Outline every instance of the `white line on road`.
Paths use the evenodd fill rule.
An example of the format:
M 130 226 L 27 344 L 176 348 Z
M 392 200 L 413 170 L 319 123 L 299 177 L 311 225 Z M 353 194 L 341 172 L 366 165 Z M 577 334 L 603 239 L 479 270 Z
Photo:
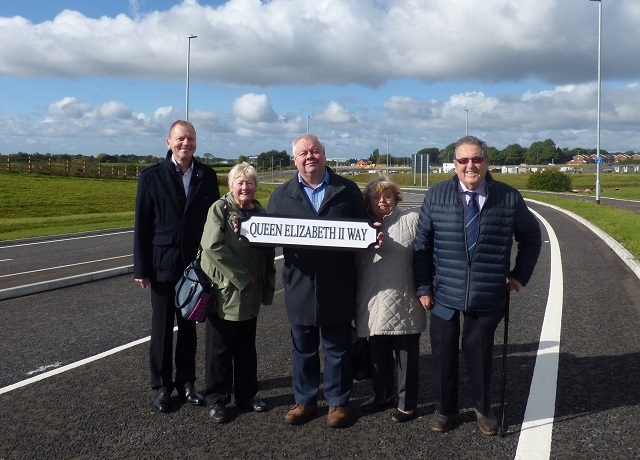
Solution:
M 4 249 L 35 245 L 54 243 L 78 240 L 82 239 L 97 238 L 130 233 L 133 233 L 133 230 L 129 230 L 125 231 L 121 231 L 110 233 L 105 233 L 94 235 L 88 235 L 80 236 L 65 238 L 61 238 L 53 240 L 36 241 L 21 243 L 10 245 L 0 247 L 0 249 Z
M 146 337 L 112 349 L 91 357 L 80 360 L 75 362 L 41 374 L 21 381 L 5 387 L 0 388 L 0 395 L 28 385 L 65 372 L 95 361 L 137 345 L 141 344 L 150 340 L 150 336 Z M 173 331 L 177 331 L 177 327 L 175 327 Z
M 2 388 L 0 388 L 0 394 L 6 393 L 11 391 L 48 378 L 57 375 L 111 355 L 129 348 L 146 342 L 150 340 L 150 336 L 146 337 L 104 352 L 58 368 L 24 380 Z M 275 260 L 283 259 L 282 255 L 275 257 Z M 179 328 L 174 327 L 174 333 Z M 276 293 L 282 292 L 282 290 L 278 290 Z M 47 366 L 43 366 L 42 369 L 47 368 Z
M 83 265 L 117 259 L 122 258 L 133 257 L 133 253 L 128 255 L 126 255 L 94 260 L 90 261 L 76 263 L 40 269 L 22 272 L 9 274 L 5 275 L 0 275 L 0 278 L 4 278 L 21 275 L 58 269 L 71 267 Z
M 549 237 L 551 253 L 550 268 L 549 292 L 532 381 L 516 453 L 515 460 L 548 460 L 550 455 L 555 407 L 560 346 L 561 324 L 562 319 L 563 279 L 562 263 L 559 243 L 551 225 L 538 213 L 532 210 L 545 227 Z

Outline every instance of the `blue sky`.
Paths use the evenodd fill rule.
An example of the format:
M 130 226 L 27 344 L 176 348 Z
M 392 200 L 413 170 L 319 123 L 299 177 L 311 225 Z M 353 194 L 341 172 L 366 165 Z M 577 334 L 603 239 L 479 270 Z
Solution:
M 27 152 L 85 154 L 164 154 L 168 125 L 185 117 L 188 36 L 192 34 L 190 58 L 189 117 L 198 131 L 198 153 L 231 158 L 277 149 L 290 151 L 290 141 L 308 128 L 324 140 L 329 157 L 353 158 L 366 157 L 376 148 L 396 156 L 408 156 L 425 147 L 443 148 L 469 131 L 500 149 L 516 142 L 524 146 L 550 138 L 560 147 L 596 148 L 598 2 L 585 0 L 342 0 L 231 0 L 227 1 L 111 0 L 107 1 L 7 0 L 0 7 L 0 153 Z M 610 151 L 640 151 L 640 31 L 640 3 L 636 0 L 603 0 L 601 148 Z

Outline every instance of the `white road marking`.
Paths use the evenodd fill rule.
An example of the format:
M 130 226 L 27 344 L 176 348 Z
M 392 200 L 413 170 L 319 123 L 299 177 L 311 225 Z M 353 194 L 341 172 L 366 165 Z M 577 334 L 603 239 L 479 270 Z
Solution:
M 21 243 L 10 245 L 5 246 L 1 246 L 0 249 L 4 249 L 20 247 L 45 244 L 63 242 L 84 239 L 105 237 L 130 233 L 133 233 L 133 230 L 125 230 L 127 231 L 122 231 L 110 233 L 106 233 L 94 235 L 88 235 L 72 237 L 65 238 L 61 238 L 53 240 L 37 241 Z
M 57 269 L 83 265 L 122 258 L 133 257 L 133 253 L 128 255 L 118 256 L 109 258 L 99 259 L 83 262 L 52 267 L 22 272 L 17 273 L 13 273 L 5 275 L 0 275 L 0 278 L 4 278 L 21 275 L 47 271 Z
M 0 388 L 0 395 L 28 385 L 48 378 L 68 371 L 119 352 L 146 342 L 150 340 L 150 336 L 146 337 L 112 349 L 99 354 L 58 368 L 27 379 L 21 381 L 5 387 Z M 176 325 L 174 332 L 178 329 Z
M 29 375 L 39 374 L 47 370 L 48 369 L 57 368 L 61 366 L 63 362 L 56 362 L 56 363 L 44 365 L 34 370 L 27 372 L 26 375 L 31 376 Z
M 68 371 L 90 363 L 127 349 L 149 341 L 151 336 L 146 337 L 104 352 L 97 355 L 80 360 L 75 362 L 43 373 L 2 388 L 0 388 L 0 395 L 28 385 L 48 378 Z M 53 365 L 46 365 L 39 368 L 43 370 L 47 368 Z M 275 260 L 283 259 L 282 255 L 275 257 Z M 276 292 L 277 293 L 282 292 L 282 288 Z M 174 333 L 179 328 L 174 327 Z M 57 363 L 55 364 L 59 365 L 62 363 Z
M 551 253 L 549 289 L 548 298 L 531 385 L 523 422 L 520 433 L 515 460 L 548 460 L 550 456 L 555 407 L 560 346 L 561 324 L 562 320 L 563 276 L 561 255 L 559 243 L 551 225 L 538 213 L 532 210 L 545 227 L 549 236 Z

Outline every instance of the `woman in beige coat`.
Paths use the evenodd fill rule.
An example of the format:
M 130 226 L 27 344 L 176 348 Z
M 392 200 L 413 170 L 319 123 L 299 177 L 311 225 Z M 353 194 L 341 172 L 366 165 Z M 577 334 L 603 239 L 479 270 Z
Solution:
M 417 405 L 419 345 L 420 335 L 426 328 L 426 313 L 415 295 L 413 283 L 413 242 L 417 226 L 418 214 L 413 211 L 400 209 L 396 206 L 402 199 L 401 192 L 397 185 L 384 178 L 378 178 L 367 185 L 363 193 L 370 212 L 375 221 L 381 223 L 381 230 L 384 234 L 384 243 L 378 250 L 359 253 L 357 257 L 358 288 L 357 295 L 356 328 L 358 337 L 369 337 L 369 347 L 372 371 L 373 396 L 361 405 L 361 411 L 372 412 L 386 407 L 394 402 L 394 364 L 397 375 L 397 407 L 392 418 L 395 422 L 403 422 L 414 418 Z

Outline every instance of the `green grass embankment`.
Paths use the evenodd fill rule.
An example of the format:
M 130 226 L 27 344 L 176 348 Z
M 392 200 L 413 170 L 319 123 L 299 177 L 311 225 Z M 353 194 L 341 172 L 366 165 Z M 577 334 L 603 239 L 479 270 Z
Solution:
M 134 211 L 137 180 L 97 179 L 0 172 L 0 241 L 115 228 L 130 227 L 134 222 Z M 530 193 L 525 190 L 528 174 L 495 174 L 495 178 L 522 190 L 525 197 L 543 201 L 568 210 L 588 220 L 618 241 L 637 258 L 640 258 L 640 214 L 592 202 L 577 201 L 559 195 L 543 193 Z M 616 198 L 640 200 L 640 176 L 628 174 L 601 174 L 601 198 Z M 576 174 L 571 176 L 574 189 L 584 194 L 591 193 L 595 183 L 594 175 Z M 255 197 L 266 205 L 271 193 L 276 186 L 261 184 Z M 413 187 L 413 174 L 395 174 L 392 179 L 402 187 Z M 348 176 L 363 186 L 375 176 L 367 174 Z M 429 185 L 448 179 L 451 174 L 429 174 Z M 226 175 L 221 175 L 221 193 L 227 193 Z M 426 175 L 422 181 L 426 187 Z M 420 185 L 420 177 L 415 181 Z

